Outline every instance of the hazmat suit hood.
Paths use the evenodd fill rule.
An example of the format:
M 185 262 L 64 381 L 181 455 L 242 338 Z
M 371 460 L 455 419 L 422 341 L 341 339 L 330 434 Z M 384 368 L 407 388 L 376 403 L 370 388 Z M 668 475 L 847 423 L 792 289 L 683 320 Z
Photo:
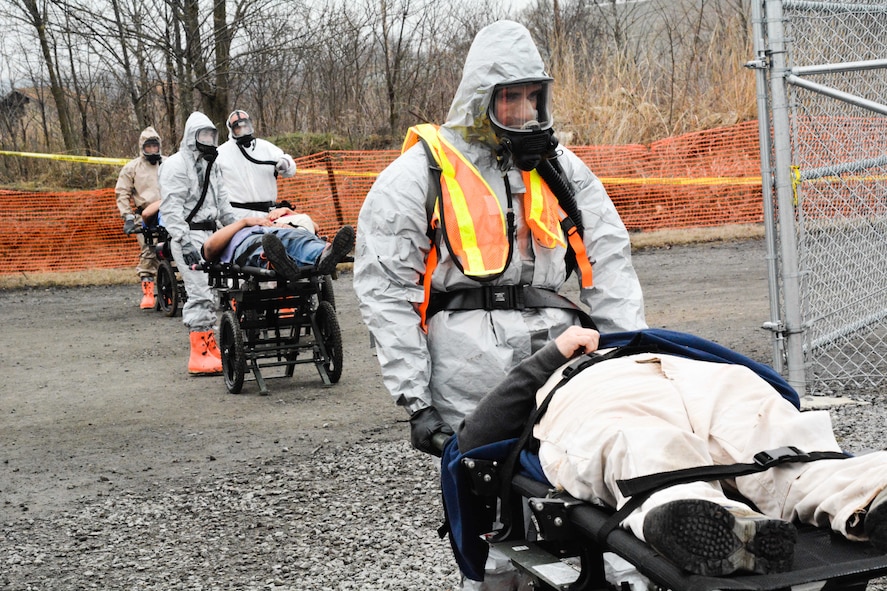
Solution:
M 153 139 L 157 141 L 161 146 L 160 153 L 162 153 L 162 142 L 159 133 L 151 126 L 147 126 L 141 133 L 139 137 L 138 144 L 138 151 L 140 156 L 142 153 L 142 147 L 146 141 Z
M 177 165 L 180 174 L 188 178 L 188 183 L 199 196 L 201 179 L 204 173 L 206 164 L 204 160 L 199 160 L 200 153 L 197 147 L 196 134 L 197 130 L 210 127 L 216 129 L 211 120 L 203 112 L 196 111 L 191 114 L 186 121 L 177 156 L 182 161 L 181 165 Z M 218 175 L 218 167 L 213 167 L 212 174 L 214 178 Z M 161 167 L 165 166 L 165 162 Z
M 180 150 L 192 161 L 196 161 L 200 154 L 197 148 L 196 133 L 199 129 L 208 128 L 216 129 L 216 127 L 209 118 L 202 112 L 196 111 L 191 114 L 186 121 L 182 140 L 180 144 Z
M 488 111 L 494 87 L 499 84 L 531 79 L 548 78 L 542 59 L 529 31 L 522 25 L 514 21 L 502 20 L 489 25 L 478 32 L 468 52 L 463 70 L 462 78 L 452 103 L 444 126 L 457 132 L 467 141 L 479 140 L 495 150 L 499 143 L 491 126 Z
M 151 126 L 147 126 L 140 134 L 138 142 L 138 155 L 145 160 L 152 164 L 159 164 L 163 160 L 162 151 L 162 142 L 159 133 Z M 150 140 L 155 140 L 159 147 L 157 154 L 150 157 L 144 153 L 144 144 Z

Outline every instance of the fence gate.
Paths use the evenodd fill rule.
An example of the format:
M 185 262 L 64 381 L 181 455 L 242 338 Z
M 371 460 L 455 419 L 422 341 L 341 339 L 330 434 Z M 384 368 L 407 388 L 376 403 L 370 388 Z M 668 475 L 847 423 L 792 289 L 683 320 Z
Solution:
M 747 65 L 756 71 L 765 221 L 768 253 L 771 319 L 764 325 L 773 333 L 773 363 L 801 393 L 827 394 L 853 387 L 879 386 L 887 380 L 887 105 L 887 2 L 870 0 L 839 2 L 784 0 L 752 0 L 755 59 Z

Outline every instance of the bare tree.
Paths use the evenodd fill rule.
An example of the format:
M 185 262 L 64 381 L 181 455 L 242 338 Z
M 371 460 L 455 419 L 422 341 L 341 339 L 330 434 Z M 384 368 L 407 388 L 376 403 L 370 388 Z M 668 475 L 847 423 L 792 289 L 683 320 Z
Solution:
M 66 91 L 64 87 L 59 73 L 57 55 L 58 46 L 56 38 L 52 34 L 53 23 L 51 21 L 54 6 L 49 0 L 6 0 L 12 7 L 9 16 L 20 21 L 33 29 L 49 80 L 50 91 L 56 106 L 57 114 L 64 145 L 66 151 L 74 152 L 79 148 L 80 144 L 78 136 L 75 132 L 71 121 Z
M 559 128 L 581 142 L 640 142 L 710 125 L 754 117 L 753 81 L 740 72 L 748 42 L 748 0 L 539 0 L 515 15 L 498 0 L 456 0 L 446 3 L 423 0 L 17 0 L 0 0 L 0 14 L 8 33 L 0 42 L 9 57 L 7 78 L 32 88 L 26 139 L 40 149 L 129 154 L 139 131 L 149 124 L 159 129 L 167 147 L 177 144 L 187 114 L 201 109 L 224 130 L 224 118 L 232 108 L 244 108 L 254 116 L 263 135 L 309 132 L 328 135 L 333 148 L 340 137 L 348 144 L 395 148 L 410 124 L 445 121 L 470 43 L 481 27 L 507 16 L 528 26 L 557 82 L 555 113 Z M 41 51 L 16 51 L 14 43 Z M 49 101 L 36 99 L 45 92 Z

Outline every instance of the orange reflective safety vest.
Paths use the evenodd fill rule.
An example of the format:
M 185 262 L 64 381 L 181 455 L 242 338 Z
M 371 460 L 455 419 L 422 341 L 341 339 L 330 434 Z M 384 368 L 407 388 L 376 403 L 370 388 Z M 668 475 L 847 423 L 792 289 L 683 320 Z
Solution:
M 402 148 L 402 153 L 421 140 L 429 157 L 434 159 L 440 174 L 440 190 L 429 213 L 429 232 L 431 239 L 442 227 L 449 250 L 455 263 L 466 276 L 480 281 L 492 279 L 504 272 L 510 260 L 512 246 L 505 215 L 496 195 L 476 168 L 440 134 L 438 126 L 430 124 L 420 124 L 409 129 Z M 546 248 L 566 245 L 561 223 L 567 216 L 558 203 L 556 197 L 538 173 L 534 170 L 522 173 L 526 191 L 523 210 L 525 219 L 536 241 Z M 572 223 L 567 230 L 567 238 L 576 256 L 583 287 L 592 287 L 592 271 L 582 239 Z M 430 300 L 432 274 L 439 260 L 438 240 L 428 255 L 423 281 L 425 297 L 420 309 L 423 329 L 425 325 L 425 313 Z

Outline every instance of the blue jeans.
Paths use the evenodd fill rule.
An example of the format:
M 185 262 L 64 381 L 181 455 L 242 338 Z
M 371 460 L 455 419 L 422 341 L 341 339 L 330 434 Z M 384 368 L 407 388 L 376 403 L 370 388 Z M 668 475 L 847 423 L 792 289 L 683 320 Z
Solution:
M 238 264 L 263 268 L 266 264 L 262 256 L 264 252 L 261 242 L 264 233 L 273 233 L 280 239 L 289 257 L 301 266 L 314 265 L 326 246 L 326 242 L 311 232 L 303 228 L 282 228 L 262 226 L 250 227 L 251 232 L 234 248 L 233 259 Z M 245 260 L 241 259 L 246 254 Z

